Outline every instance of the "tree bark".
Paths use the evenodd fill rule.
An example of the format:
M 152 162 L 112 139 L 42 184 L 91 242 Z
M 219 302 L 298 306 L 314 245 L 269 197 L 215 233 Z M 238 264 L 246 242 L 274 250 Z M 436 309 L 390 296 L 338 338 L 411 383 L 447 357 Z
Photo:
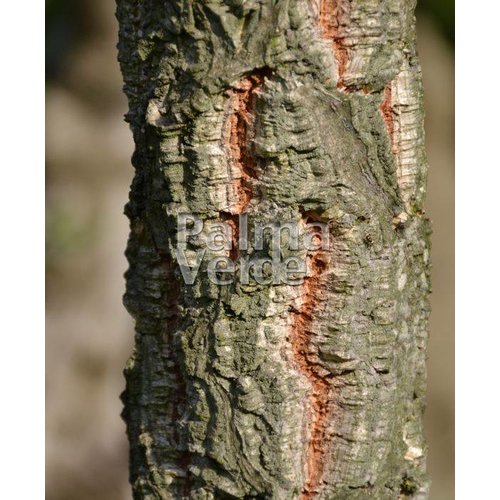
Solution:
M 133 156 L 135 174 L 126 211 L 131 223 L 125 305 L 136 320 L 135 352 L 127 364 L 124 414 L 130 442 L 130 479 L 135 499 L 213 499 L 238 498 L 305 499 L 426 498 L 428 490 L 422 422 L 424 403 L 429 281 L 429 225 L 423 214 L 426 170 L 420 67 L 416 56 L 414 0 L 118 0 L 119 56 L 129 103 L 127 116 L 137 145 Z M 298 251 L 308 266 L 301 284 L 242 282 L 241 277 L 224 286 L 212 283 L 205 259 L 193 285 L 185 284 L 179 266 L 178 215 L 190 213 L 207 223 L 224 222 L 232 227 L 234 243 L 238 242 L 241 214 L 248 214 L 249 248 L 224 250 L 239 270 L 248 256 L 265 255 L 270 243 L 259 253 L 252 241 L 254 223 L 291 221 L 306 231 L 311 221 L 328 225 L 329 248 L 311 252 Z M 207 251 L 206 256 L 222 255 L 207 248 L 205 229 L 187 244 L 187 252 Z

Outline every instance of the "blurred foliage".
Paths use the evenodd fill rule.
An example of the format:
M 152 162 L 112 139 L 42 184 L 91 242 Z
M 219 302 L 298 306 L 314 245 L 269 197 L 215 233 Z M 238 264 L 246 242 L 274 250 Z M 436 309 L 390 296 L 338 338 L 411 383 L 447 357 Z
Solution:
M 62 63 L 76 41 L 76 11 L 72 8 L 75 0 L 46 0 L 45 9 L 45 22 L 46 26 L 45 35 L 46 63 L 46 78 L 50 80 L 56 78 L 59 68 L 64 65 Z
M 80 220 L 75 216 L 73 212 L 62 207 L 47 209 L 46 226 L 46 252 L 47 272 L 51 272 L 63 258 L 68 257 L 80 252 L 94 242 L 96 238 L 96 223 L 91 217 L 87 217 L 86 220 Z
M 417 16 L 419 12 L 424 13 L 433 20 L 436 25 L 449 43 L 453 46 L 454 45 L 455 31 L 455 11 L 454 0 L 418 0 L 418 5 Z

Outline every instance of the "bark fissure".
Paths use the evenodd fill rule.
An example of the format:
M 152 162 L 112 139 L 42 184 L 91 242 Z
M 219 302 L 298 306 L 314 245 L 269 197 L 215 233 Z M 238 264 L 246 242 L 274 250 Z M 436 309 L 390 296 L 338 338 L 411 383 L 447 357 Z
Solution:
M 229 257 L 235 262 L 240 255 L 239 228 L 239 214 L 245 214 L 248 210 L 252 199 L 258 199 L 258 184 L 259 166 L 252 147 L 255 133 L 255 101 L 264 83 L 265 78 L 272 76 L 272 71 L 267 67 L 254 70 L 247 76 L 239 81 L 230 92 L 230 111 L 225 123 L 223 140 L 231 170 L 230 181 L 229 205 L 228 210 L 220 213 L 222 220 L 231 226 L 233 239 Z
M 264 83 L 264 79 L 272 74 L 269 68 L 255 69 L 250 75 L 240 80 L 231 93 L 231 111 L 227 121 L 228 130 L 226 148 L 229 154 L 229 159 L 237 172 L 237 177 L 232 180 L 236 198 L 232 204 L 232 211 L 236 214 L 241 214 L 246 212 L 253 197 L 257 195 L 258 165 L 252 150 L 255 120 L 254 114 L 255 100 Z
M 326 306 L 327 297 L 325 292 L 328 277 L 326 272 L 331 264 L 331 256 L 327 249 L 314 251 L 307 257 L 307 273 L 299 294 L 299 304 L 297 309 L 292 309 L 293 318 L 291 340 L 294 357 L 300 371 L 306 378 L 311 385 L 309 427 L 307 431 L 309 436 L 306 452 L 306 464 L 307 472 L 306 481 L 302 489 L 301 500 L 307 500 L 314 498 L 318 492 L 329 447 L 329 439 L 327 432 L 333 409 L 331 374 L 322 366 L 317 354 L 314 350 L 312 340 L 314 335 L 315 319 Z M 302 213 L 302 222 L 305 224 L 311 221 L 307 213 Z M 314 227 L 309 230 L 314 232 Z
M 387 128 L 387 131 L 391 146 L 392 153 L 397 155 L 397 151 L 394 136 L 394 110 L 392 106 L 392 82 L 385 87 L 383 96 L 383 100 L 380 107 L 381 112 Z
M 344 45 L 343 41 L 343 37 L 340 32 L 340 21 L 342 12 L 346 10 L 345 0 L 320 0 L 319 23 L 321 27 L 323 37 L 330 41 L 332 45 L 332 49 L 337 63 L 337 88 L 340 90 L 349 91 L 344 82 L 344 76 L 347 66 L 349 57 L 348 50 Z

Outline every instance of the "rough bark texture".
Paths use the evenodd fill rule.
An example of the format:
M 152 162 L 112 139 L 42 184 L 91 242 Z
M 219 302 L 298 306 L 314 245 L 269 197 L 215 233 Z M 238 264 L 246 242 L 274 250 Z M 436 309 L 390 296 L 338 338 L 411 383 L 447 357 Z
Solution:
M 126 367 L 127 388 L 123 396 L 131 450 L 130 476 L 135 499 L 209 499 L 242 498 L 303 499 L 425 498 L 427 494 L 422 418 L 425 393 L 425 355 L 429 306 L 428 223 L 423 215 L 426 168 L 420 71 L 415 51 L 414 0 L 118 0 L 119 54 L 130 109 L 127 115 L 137 146 L 132 160 L 136 171 L 126 212 L 131 222 L 125 304 L 136 320 L 136 348 Z M 239 213 L 248 212 L 250 221 L 328 222 L 331 238 L 329 250 L 307 255 L 308 274 L 302 285 L 213 285 L 203 268 L 193 286 L 183 284 L 175 256 L 177 215 L 188 211 L 207 221 L 226 221 L 236 227 Z M 203 234 L 189 247 L 193 252 L 205 246 Z

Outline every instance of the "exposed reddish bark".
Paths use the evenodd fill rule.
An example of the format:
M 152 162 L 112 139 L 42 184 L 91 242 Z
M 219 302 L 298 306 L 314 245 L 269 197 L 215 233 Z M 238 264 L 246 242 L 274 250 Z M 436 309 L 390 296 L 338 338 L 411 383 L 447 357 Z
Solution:
M 394 139 L 394 111 L 392 105 L 392 84 L 390 83 L 384 88 L 384 99 L 380 107 L 381 112 L 386 125 L 391 144 L 392 153 L 396 154 L 396 145 Z
M 343 0 L 320 0 L 320 7 L 319 23 L 322 29 L 323 37 L 331 41 L 334 54 L 337 64 L 338 77 L 337 86 L 339 89 L 346 90 L 343 79 L 348 62 L 348 52 L 346 48 L 343 44 L 343 38 L 340 33 L 340 20 L 339 22 L 340 13 L 343 7 Z
M 226 121 L 226 131 L 225 135 L 227 142 L 225 146 L 229 156 L 229 160 L 238 172 L 239 177 L 232 179 L 234 185 L 235 199 L 231 201 L 231 212 L 222 214 L 224 221 L 231 225 L 233 238 L 232 247 L 229 257 L 235 261 L 239 254 L 239 224 L 238 215 L 246 212 L 251 201 L 255 194 L 255 185 L 258 175 L 258 166 L 252 150 L 254 131 L 254 111 L 256 97 L 264 83 L 265 78 L 271 75 L 269 68 L 261 68 L 241 80 L 233 91 L 232 98 L 232 110 Z
M 254 192 L 254 186 L 257 175 L 257 165 L 252 150 L 255 98 L 263 84 L 265 77 L 269 75 L 269 70 L 262 69 L 241 80 L 233 92 L 233 109 L 227 120 L 227 127 L 229 128 L 227 148 L 231 160 L 241 176 L 235 180 L 237 197 L 233 207 L 233 213 L 240 214 L 246 211 Z
M 301 496 L 301 500 L 309 500 L 316 495 L 323 473 L 325 458 L 328 448 L 327 426 L 332 414 L 332 388 L 331 383 L 325 375 L 325 371 L 312 347 L 312 339 L 315 334 L 314 328 L 315 324 L 314 318 L 318 318 L 318 312 L 325 307 L 327 298 L 326 293 L 327 278 L 326 271 L 330 263 L 331 256 L 328 250 L 321 249 L 310 254 L 307 263 L 308 271 L 301 289 L 301 302 L 298 309 L 293 311 L 294 315 L 293 319 L 291 341 L 294 357 L 299 369 L 311 384 L 309 441 L 306 452 L 307 470 L 307 478 Z M 308 217 L 304 214 L 303 221 L 308 223 Z

